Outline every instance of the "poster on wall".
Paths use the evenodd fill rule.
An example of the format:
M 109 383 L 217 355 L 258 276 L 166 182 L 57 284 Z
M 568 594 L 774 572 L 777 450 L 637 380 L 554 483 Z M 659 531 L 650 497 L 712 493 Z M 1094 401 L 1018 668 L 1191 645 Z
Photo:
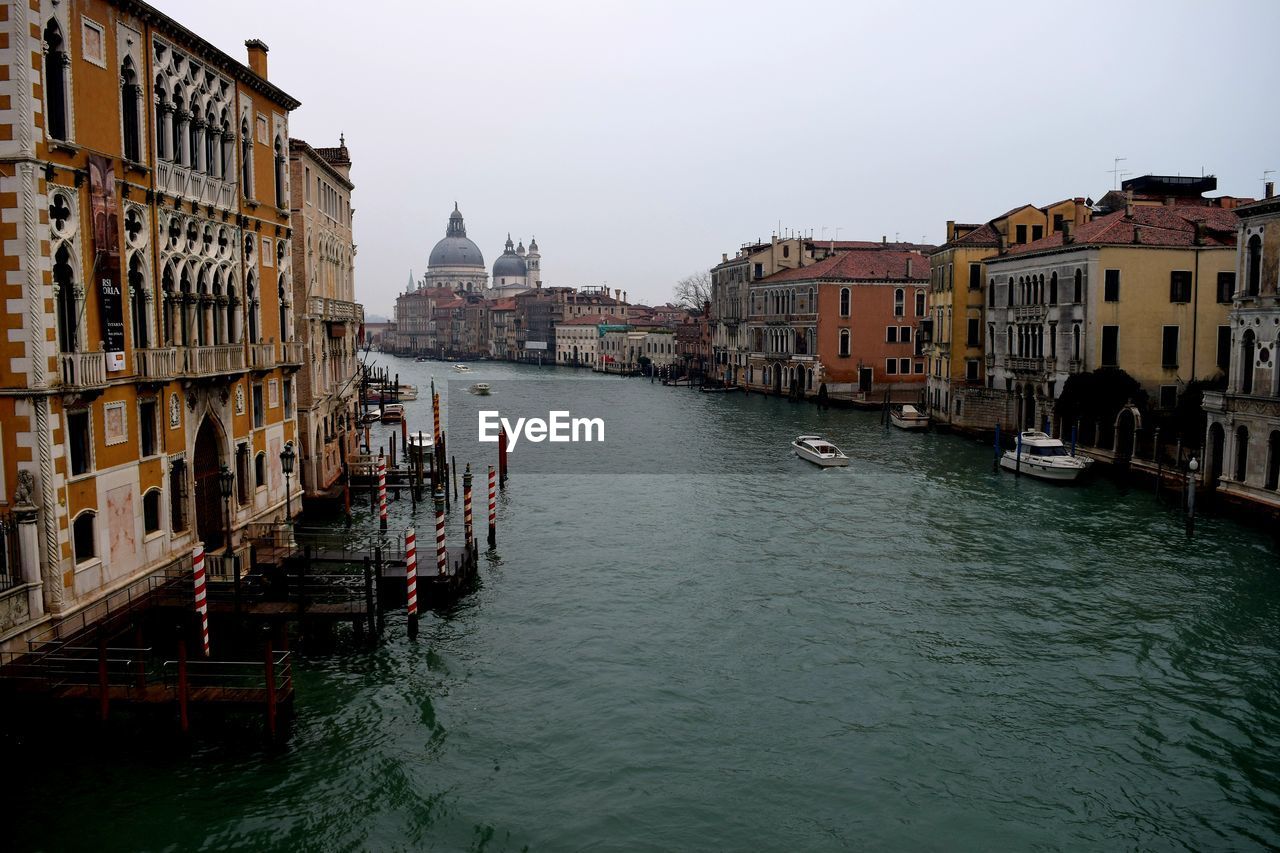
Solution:
M 106 357 L 106 369 L 111 372 L 123 371 L 125 367 L 124 353 L 125 339 L 119 242 L 120 237 L 118 209 L 115 196 L 114 168 L 111 160 L 100 155 L 89 155 L 90 193 L 94 257 L 93 278 L 98 293 L 100 326 Z

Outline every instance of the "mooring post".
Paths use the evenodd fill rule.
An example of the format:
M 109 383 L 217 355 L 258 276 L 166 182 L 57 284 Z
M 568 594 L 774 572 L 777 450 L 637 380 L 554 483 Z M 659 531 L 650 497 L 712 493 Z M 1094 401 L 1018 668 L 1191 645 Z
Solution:
M 377 634 L 380 638 L 385 628 L 385 609 L 381 589 L 383 563 L 382 558 L 382 550 L 380 546 L 376 546 L 374 550 L 374 561 L 376 598 Z
M 1187 514 L 1186 523 L 1188 536 L 1194 534 L 1196 508 L 1195 502 L 1196 496 L 1196 482 L 1199 463 L 1193 455 L 1188 465 L 1187 488 Z
M 490 465 L 488 468 L 488 545 L 493 548 L 496 544 L 496 472 L 494 466 Z
M 388 530 L 388 519 L 386 497 L 386 464 L 384 459 L 380 454 L 377 465 L 377 495 L 379 511 L 379 524 L 380 530 Z
M 265 641 L 265 672 L 266 706 L 267 727 L 270 738 L 274 741 L 276 736 L 277 709 L 276 705 L 277 701 L 276 693 L 273 650 L 270 638 Z
M 499 428 L 498 444 L 499 468 L 498 474 L 499 476 L 499 487 L 504 490 L 507 478 L 507 438 L 504 426 Z
M 405 533 L 405 556 L 407 595 L 407 618 L 408 636 L 412 640 L 417 638 L 419 629 L 418 616 L 416 553 L 415 530 L 410 526 Z
M 391 468 L 396 468 L 397 452 L 397 435 L 393 430 L 389 436 L 389 464 Z
M 185 638 L 180 638 L 178 642 L 178 697 L 180 724 L 181 731 L 185 734 L 189 732 L 189 691 L 187 665 L 187 647 Z
M 1160 434 L 1160 429 L 1157 425 L 1153 431 L 1153 457 L 1156 463 L 1156 472 L 1155 493 L 1158 502 L 1161 496 L 1162 480 L 1162 461 L 1159 442 Z
M 998 470 L 1001 456 L 1001 430 L 1000 423 L 996 422 L 995 427 L 993 446 L 993 470 Z
M 470 464 L 467 463 L 463 477 L 464 524 L 467 548 L 471 547 L 473 540 L 472 488 L 472 474 Z
M 453 492 L 453 498 L 456 503 L 458 496 L 458 478 L 456 466 L 456 456 L 452 456 L 450 462 L 450 469 L 452 478 Z
M 437 575 L 444 576 L 447 571 L 447 555 L 445 543 L 445 492 L 442 486 L 435 493 L 434 497 L 436 528 L 436 541 Z
M 353 517 L 351 503 L 351 495 L 350 468 L 349 463 L 344 463 L 343 468 L 344 507 L 345 515 L 345 522 L 348 527 L 353 523 Z
M 1071 440 L 1071 454 L 1074 458 L 1076 452 L 1079 424 L 1079 420 L 1078 418 L 1072 427 Z

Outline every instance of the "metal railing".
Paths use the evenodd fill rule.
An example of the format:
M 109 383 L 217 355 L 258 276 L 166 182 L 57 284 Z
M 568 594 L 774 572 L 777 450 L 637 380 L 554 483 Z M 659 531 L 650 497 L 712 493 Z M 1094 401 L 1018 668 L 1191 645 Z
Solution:
M 17 524 L 16 520 L 11 513 L 4 513 L 0 518 L 0 591 L 8 590 L 23 584 L 20 550 Z
M 272 549 L 279 553 L 291 555 L 303 553 L 304 546 L 310 546 L 316 555 L 327 560 L 339 560 L 354 564 L 363 562 L 364 557 L 373 555 L 375 547 L 380 548 L 384 561 L 398 561 L 404 558 L 403 530 L 387 531 L 357 528 L 334 531 L 328 528 L 307 528 L 276 522 L 253 522 L 246 526 L 245 535 L 257 550 Z
M 135 372 L 140 378 L 158 380 L 168 380 L 177 376 L 178 361 L 176 348 L 172 347 L 164 348 L 146 348 L 134 350 L 135 364 Z
M 254 694 L 267 688 L 266 661 L 210 661 L 189 659 L 186 663 L 186 677 L 189 690 L 200 690 L 204 699 L 212 701 L 249 698 L 245 694 Z M 272 679 L 277 694 L 288 694 L 292 687 L 292 653 L 287 651 L 272 651 Z M 168 688 L 177 691 L 180 665 L 177 660 L 165 660 L 160 665 L 161 682 Z
M 79 388 L 89 388 L 104 387 L 106 383 L 106 363 L 103 351 L 92 352 L 64 352 L 59 354 L 59 360 L 62 382 L 65 386 Z

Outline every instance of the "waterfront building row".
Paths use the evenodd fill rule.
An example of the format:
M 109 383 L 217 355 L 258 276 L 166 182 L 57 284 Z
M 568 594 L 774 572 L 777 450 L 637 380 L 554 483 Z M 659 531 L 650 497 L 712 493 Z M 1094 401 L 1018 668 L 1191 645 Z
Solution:
M 298 508 L 298 479 L 288 480 L 282 455 L 298 442 L 297 411 L 315 387 L 300 380 L 312 311 L 299 281 L 332 261 L 347 283 L 326 291 L 351 303 L 349 240 L 298 254 L 293 211 L 302 188 L 293 173 L 289 115 L 301 103 L 268 80 L 266 44 L 250 40 L 244 65 L 147 4 L 130 0 L 34 1 L 7 4 L 3 29 L 8 49 L 0 54 L 0 228 L 5 244 L 6 335 L 0 343 L 0 526 L 6 539 L 0 571 L 0 648 L 16 649 L 53 620 L 68 618 L 148 574 L 187 560 L 198 541 L 215 556 L 210 567 L 219 575 L 246 553 L 248 528 Z M 350 227 L 347 200 L 330 209 Z

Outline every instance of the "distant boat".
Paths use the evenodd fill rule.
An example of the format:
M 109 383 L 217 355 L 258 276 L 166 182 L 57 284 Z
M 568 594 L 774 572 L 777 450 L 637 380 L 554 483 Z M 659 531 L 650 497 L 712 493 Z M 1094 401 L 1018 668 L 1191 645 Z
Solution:
M 380 408 L 374 408 L 366 411 L 361 418 L 361 422 L 366 424 L 379 422 L 382 418 L 382 412 Z
M 454 364 L 453 368 L 455 371 L 462 372 L 469 372 L 470 368 L 465 364 Z
M 491 389 L 489 383 L 475 383 L 470 389 L 472 393 L 483 396 L 491 394 Z
M 388 404 L 383 407 L 380 420 L 384 423 L 397 423 L 404 420 L 404 407 L 399 404 Z
M 908 404 L 892 410 L 890 416 L 893 425 L 905 430 L 919 430 L 926 429 L 929 424 L 929 416 L 919 411 L 913 406 Z
M 1022 431 L 1019 442 L 1015 449 L 1007 450 L 1001 455 L 1000 466 L 1005 469 L 1041 479 L 1060 482 L 1073 482 L 1093 463 L 1090 459 L 1072 454 L 1061 442 L 1042 431 Z
M 846 467 L 849 463 L 848 457 L 836 446 L 820 436 L 814 435 L 801 435 L 791 443 L 797 456 L 821 467 Z
M 415 362 L 426 362 L 429 360 L 427 356 L 420 356 L 415 357 Z
M 396 392 L 398 399 L 405 401 L 412 401 L 418 399 L 418 390 L 416 386 L 405 384 L 400 384 Z

